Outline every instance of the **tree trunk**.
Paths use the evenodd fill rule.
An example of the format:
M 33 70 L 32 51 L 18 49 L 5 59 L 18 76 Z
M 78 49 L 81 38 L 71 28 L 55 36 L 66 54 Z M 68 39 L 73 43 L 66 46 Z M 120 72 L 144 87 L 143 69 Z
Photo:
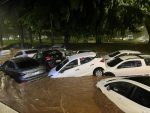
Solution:
M 101 37 L 97 35 L 96 35 L 95 39 L 96 37 L 96 44 L 98 45 L 102 43 L 101 41 Z
M 145 23 L 146 28 L 149 36 L 149 40 L 148 44 L 150 45 L 150 24 L 148 16 L 147 17 Z M 149 17 L 150 17 L 150 16 L 149 15 Z
M 1 33 L 0 38 L 0 42 L 2 48 L 3 45 L 3 38 Z
M 38 34 L 39 40 L 39 44 L 42 44 L 41 33 L 40 31 Z
M 53 24 L 53 14 L 50 14 L 50 19 L 51 31 L 51 45 L 54 45 L 55 41 L 54 43 L 54 37 Z
M 51 43 L 53 46 L 55 42 L 54 39 L 54 34 L 52 30 L 51 33 Z
M 33 37 L 32 32 L 33 31 L 29 30 L 29 35 L 30 43 L 33 44 Z
M 19 32 L 20 36 L 20 40 L 21 48 L 24 48 L 24 30 L 22 25 L 20 25 L 19 28 L 20 29 Z
M 65 32 L 64 37 L 64 44 L 66 47 L 69 43 L 70 38 L 67 32 L 66 34 Z

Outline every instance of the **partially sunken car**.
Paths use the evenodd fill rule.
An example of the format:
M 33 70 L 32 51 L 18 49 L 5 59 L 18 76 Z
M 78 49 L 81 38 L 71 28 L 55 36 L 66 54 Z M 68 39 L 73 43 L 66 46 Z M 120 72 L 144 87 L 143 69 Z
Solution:
M 134 76 L 130 77 L 115 77 L 104 79 L 98 82 L 96 85 L 108 98 L 120 108 L 123 112 L 128 113 L 150 113 L 150 77 L 148 76 Z
M 40 51 L 33 56 L 33 60 L 34 59 L 40 63 L 41 64 L 45 66 L 46 66 L 47 70 L 48 70 L 54 67 L 60 63 L 64 58 L 62 53 L 58 50 L 42 50 Z
M 125 56 L 119 57 L 111 61 L 106 63 L 106 69 L 104 71 L 104 75 L 115 76 L 131 76 L 140 74 L 141 75 L 150 75 L 150 55 L 134 55 L 130 56 Z
M 23 57 L 28 57 L 32 58 L 38 51 L 37 49 L 23 49 L 25 50 L 21 50 L 16 53 L 14 57 L 14 58 Z
M 45 67 L 40 65 L 39 64 L 37 61 L 31 58 L 27 57 L 19 57 L 21 58 L 17 58 L 11 59 L 7 61 L 0 67 L 1 71 L 2 71 L 11 77 L 15 79 L 15 81 L 20 82 L 18 83 L 23 82 L 27 81 L 32 80 L 39 77 L 43 77 L 43 75 L 46 71 Z
M 138 51 L 128 50 L 119 50 L 117 51 L 116 51 L 104 56 L 106 62 L 108 62 L 114 59 L 122 56 L 133 55 L 138 55 L 142 53 Z
M 71 56 L 67 58 L 57 66 L 51 69 L 48 75 L 49 76 L 52 78 L 67 77 L 75 77 L 86 76 L 91 75 L 102 76 L 103 71 L 105 68 L 105 64 L 103 58 L 98 56 L 95 52 L 87 52 L 83 53 L 77 54 Z

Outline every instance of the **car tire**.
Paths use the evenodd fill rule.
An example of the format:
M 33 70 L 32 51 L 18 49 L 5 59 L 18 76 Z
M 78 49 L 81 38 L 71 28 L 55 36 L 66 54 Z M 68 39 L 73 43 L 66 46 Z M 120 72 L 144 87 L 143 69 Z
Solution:
M 113 73 L 109 72 L 103 74 L 106 76 L 110 76 L 115 77 L 115 75 Z
M 103 69 L 101 68 L 96 68 L 93 73 L 94 76 L 98 76 L 99 77 L 103 76 Z

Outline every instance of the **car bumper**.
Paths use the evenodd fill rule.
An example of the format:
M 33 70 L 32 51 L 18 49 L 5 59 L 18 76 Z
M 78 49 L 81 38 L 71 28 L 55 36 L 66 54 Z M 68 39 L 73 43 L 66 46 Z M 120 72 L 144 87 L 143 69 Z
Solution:
M 16 81 L 16 82 L 20 83 L 30 81 L 37 80 L 35 79 L 46 77 L 47 75 L 47 73 L 43 73 L 41 74 L 29 77 L 23 78 L 25 77 L 21 76 L 15 79 Z

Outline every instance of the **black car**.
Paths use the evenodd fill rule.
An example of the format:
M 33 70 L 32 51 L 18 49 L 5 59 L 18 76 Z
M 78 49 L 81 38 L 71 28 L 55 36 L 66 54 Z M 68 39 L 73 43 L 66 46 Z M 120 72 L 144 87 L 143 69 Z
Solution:
M 15 58 L 7 61 L 2 65 L 0 69 L 6 74 L 15 79 L 15 81 L 19 82 L 23 82 L 27 81 L 40 77 L 44 76 L 44 74 L 46 71 L 45 67 L 40 65 L 37 61 L 31 58 L 27 57 L 22 57 L 18 58 Z
M 36 54 L 33 56 L 33 59 L 37 60 L 39 63 L 46 66 L 47 71 L 52 68 L 59 64 L 64 58 L 63 54 L 58 50 L 44 50 L 40 51 Z

